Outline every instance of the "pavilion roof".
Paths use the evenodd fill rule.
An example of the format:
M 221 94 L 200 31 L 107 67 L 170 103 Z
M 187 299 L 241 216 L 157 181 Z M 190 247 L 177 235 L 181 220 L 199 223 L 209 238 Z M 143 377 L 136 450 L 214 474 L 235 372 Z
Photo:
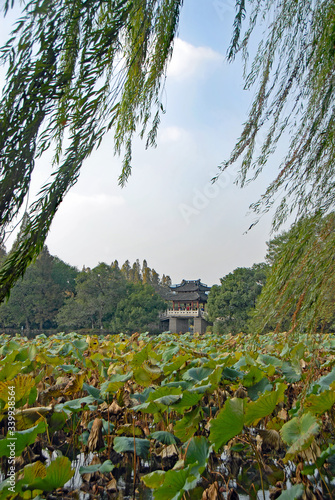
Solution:
M 182 292 L 205 292 L 210 291 L 210 287 L 209 287 L 205 284 L 201 283 L 201 279 L 195 280 L 185 280 L 183 279 L 181 283 L 170 287 L 171 291 L 178 293 L 178 294 Z

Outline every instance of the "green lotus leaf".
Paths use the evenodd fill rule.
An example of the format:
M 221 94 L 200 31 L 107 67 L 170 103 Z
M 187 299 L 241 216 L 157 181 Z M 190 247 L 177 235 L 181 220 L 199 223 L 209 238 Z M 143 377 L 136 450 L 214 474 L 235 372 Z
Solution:
M 301 372 L 300 365 L 297 363 L 284 362 L 281 369 L 285 379 L 290 383 L 294 383 L 300 380 L 301 378 Z
M 277 385 L 277 389 L 271 393 L 265 394 L 259 397 L 257 401 L 248 403 L 246 407 L 245 421 L 245 425 L 255 425 L 263 418 L 271 414 L 274 410 L 279 401 L 283 400 L 284 392 L 286 388 L 286 384 L 281 383 Z
M 250 399 L 254 401 L 258 399 L 260 395 L 267 391 L 272 391 L 273 387 L 268 378 L 264 377 L 256 384 L 247 388 L 247 392 Z
M 125 382 L 131 379 L 133 375 L 132 371 L 125 374 L 116 374 L 111 376 L 109 380 L 108 380 L 102 384 L 101 385 L 100 391 L 101 397 L 105 397 L 108 394 L 113 394 L 117 392 L 120 388 L 124 386 Z
M 46 430 L 46 425 L 44 419 L 38 423 L 38 424 L 31 428 L 21 431 L 17 431 L 11 436 L 9 432 L 6 438 L 0 440 L 0 457 L 4 456 L 9 457 L 12 449 L 15 453 L 16 458 L 21 455 L 27 445 L 34 443 L 38 434 L 44 433 Z
M 177 440 L 175 436 L 171 433 L 166 431 L 156 431 L 151 434 L 150 437 L 165 445 L 177 444 Z
M 142 365 L 141 367 L 134 370 L 134 372 L 133 377 L 137 384 L 144 387 L 148 387 L 153 384 L 156 379 L 159 378 L 160 375 L 157 376 L 157 374 L 151 373 L 147 370 L 143 369 Z
M 307 412 L 300 417 L 295 417 L 283 425 L 280 431 L 283 441 L 290 446 L 285 457 L 285 461 L 292 459 L 299 453 L 309 447 L 318 433 L 320 428 L 319 422 L 315 416 Z
M 180 347 L 179 345 L 176 345 L 164 350 L 162 358 L 163 362 L 166 363 L 172 359 L 174 355 L 178 354 Z
M 110 460 L 106 460 L 103 464 L 98 464 L 86 466 L 82 466 L 78 469 L 80 474 L 89 473 L 99 472 L 102 473 L 106 473 L 106 474 L 112 471 L 115 467 Z
M 187 381 L 194 381 L 195 383 L 200 382 L 209 377 L 209 376 L 213 371 L 213 369 L 204 367 L 201 367 L 197 368 L 192 368 L 185 372 L 183 376 L 183 379 Z
M 192 466 L 188 466 L 187 468 L 179 470 L 171 470 L 167 471 L 164 477 L 164 482 L 159 488 L 154 491 L 154 500 L 180 500 L 183 496 L 185 491 L 189 491 L 195 487 L 198 481 L 200 476 L 198 478 L 192 474 Z
M 253 386 L 258 383 L 262 380 L 264 376 L 264 372 L 259 369 L 259 368 L 255 366 L 251 366 L 249 370 L 243 378 L 243 383 L 242 381 L 243 386 L 247 388 Z
M 14 377 L 22 371 L 22 366 L 23 366 L 22 362 L 13 362 L 9 361 L 5 363 L 3 359 L 1 362 L 2 366 L 2 368 L 0 372 L 0 381 L 8 380 L 12 380 Z
M 167 375 L 175 371 L 179 371 L 179 370 L 191 357 L 190 353 L 185 355 L 181 355 L 179 356 L 170 363 L 164 365 L 163 370 L 165 375 Z
M 163 398 L 166 397 L 172 396 L 176 396 L 180 398 L 182 394 L 182 389 L 179 387 L 162 386 L 149 393 L 147 400 L 148 401 L 162 402 Z
M 58 412 L 63 410 L 68 413 L 75 413 L 80 411 L 85 410 L 91 409 L 92 410 L 96 409 L 96 406 L 91 405 L 96 401 L 93 396 L 89 395 L 84 397 L 68 401 L 64 403 L 62 403 L 55 405 L 54 410 Z
M 321 415 L 325 412 L 331 409 L 335 403 L 335 387 L 329 390 L 325 390 L 319 394 L 312 394 L 307 397 L 304 405 L 308 412 L 314 415 Z
M 158 470 L 151 473 L 144 475 L 141 479 L 147 487 L 153 489 L 157 488 L 163 484 L 165 477 L 166 472 L 164 471 Z
M 200 406 L 190 411 L 185 413 L 183 418 L 176 423 L 174 427 L 174 431 L 177 438 L 184 442 L 188 441 L 194 434 L 198 428 L 199 423 L 202 419 L 201 410 Z
M 187 390 L 185 390 L 182 395 L 182 397 L 179 401 L 172 405 L 173 410 L 177 411 L 179 413 L 184 414 L 185 410 L 190 408 L 198 403 L 202 398 L 202 394 L 199 392 L 200 393 L 195 392 L 191 392 Z
M 222 372 L 222 377 L 223 379 L 232 380 L 237 380 L 238 378 L 242 378 L 244 374 L 242 372 L 229 367 L 225 367 Z
M 324 376 L 319 379 L 320 380 L 315 381 L 311 387 L 311 390 L 313 390 L 315 386 L 318 390 L 318 392 L 321 392 L 325 390 L 329 390 L 330 386 L 335 380 L 335 367 L 334 367 L 331 372 Z
M 46 469 L 46 476 L 43 478 L 38 478 L 34 481 L 28 485 L 29 489 L 40 489 L 44 491 L 52 491 L 62 487 L 73 477 L 74 471 L 71 467 L 71 461 L 66 457 L 62 456 L 56 458 Z
M 227 443 L 232 438 L 237 435 L 242 431 L 244 424 L 244 413 L 246 402 L 244 399 L 238 398 L 227 399 L 224 406 L 211 422 L 210 427 L 210 433 L 209 438 L 210 442 L 214 444 L 215 451 L 218 451 L 220 447 Z
M 136 455 L 143 458 L 147 458 L 149 453 L 150 445 L 150 441 L 146 439 L 137 438 L 121 437 L 115 437 L 113 445 L 115 451 L 119 453 L 128 452 L 132 452 L 136 451 Z M 135 441 L 135 447 L 133 446 Z
M 207 464 L 209 456 L 212 450 L 212 447 L 208 441 L 204 436 L 196 436 L 191 439 L 187 445 L 187 449 L 185 459 L 185 465 L 189 465 L 197 463 L 198 468 L 198 472 L 201 474 L 204 470 Z
M 259 361 L 265 365 L 269 366 L 280 367 L 281 367 L 283 362 L 278 358 L 274 356 L 267 354 L 260 354 L 257 359 L 257 361 Z
M 279 500 L 297 500 L 302 497 L 302 496 L 304 492 L 304 486 L 301 484 L 297 484 L 286 490 L 276 499 Z

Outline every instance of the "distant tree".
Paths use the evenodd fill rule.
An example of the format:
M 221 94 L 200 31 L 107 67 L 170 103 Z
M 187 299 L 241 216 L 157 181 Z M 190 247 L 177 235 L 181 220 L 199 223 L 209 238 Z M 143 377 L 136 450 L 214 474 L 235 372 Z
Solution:
M 238 268 L 220 280 L 221 285 L 214 285 L 211 289 L 208 298 L 207 306 L 208 316 L 211 321 L 216 322 L 215 327 L 219 333 L 237 333 L 241 331 L 248 332 L 248 321 L 250 317 L 250 313 L 255 306 L 257 297 L 260 293 L 266 281 L 266 276 L 267 264 L 256 264 L 251 268 Z
M 138 283 L 142 282 L 141 268 L 139 260 L 137 259 L 133 264 L 129 272 L 129 281 L 131 281 L 133 283 Z
M 118 304 L 116 312 L 111 324 L 113 331 L 118 332 L 133 333 L 139 331 L 145 331 L 154 323 L 158 323 L 159 312 L 166 309 L 166 302 L 155 292 L 154 288 L 148 285 L 138 284 L 130 284 L 127 297 L 121 300 Z
M 52 272 L 52 278 L 55 283 L 59 285 L 61 290 L 66 294 L 74 294 L 75 290 L 76 282 L 76 277 L 78 276 L 79 272 L 77 268 L 66 263 L 57 257 L 53 257 Z
M 169 287 L 172 285 L 172 281 L 170 277 L 170 276 L 163 274 L 162 278 L 160 283 L 162 287 L 168 288 Z
M 130 260 L 126 260 L 122 266 L 121 268 L 121 272 L 125 278 L 126 280 L 130 280 L 130 275 L 131 267 L 129 261 Z
M 78 327 L 97 328 L 101 329 L 110 322 L 116 310 L 118 302 L 126 294 L 126 281 L 120 270 L 104 263 L 101 263 L 93 269 L 86 269 L 81 272 L 76 279 L 76 293 L 74 298 L 70 298 L 59 312 L 56 319 L 61 327 L 73 327 L 77 325 Z
M 119 271 L 120 270 L 118 260 L 116 260 L 111 264 L 111 268 L 117 270 L 115 271 Z
M 18 328 L 23 327 L 29 334 L 30 328 L 37 328 L 41 330 L 46 327 L 56 326 L 55 319 L 57 313 L 63 302 L 62 290 L 60 285 L 53 280 L 53 269 L 54 259 L 50 254 L 46 246 L 44 247 L 36 262 L 30 265 L 23 279 L 17 282 L 13 289 L 8 302 L 0 306 L 0 320 L 3 326 Z

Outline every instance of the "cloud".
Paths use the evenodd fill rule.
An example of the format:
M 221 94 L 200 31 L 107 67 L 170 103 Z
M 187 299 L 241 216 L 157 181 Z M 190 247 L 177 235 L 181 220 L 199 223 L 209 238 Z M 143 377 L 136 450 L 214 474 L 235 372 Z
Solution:
M 122 196 L 112 195 L 108 195 L 101 193 L 99 194 L 85 195 L 77 193 L 72 193 L 70 192 L 65 199 L 61 208 L 65 210 L 72 209 L 77 211 L 76 214 L 86 209 L 90 210 L 99 211 L 118 206 L 124 205 L 125 201 Z
M 161 129 L 158 134 L 158 138 L 159 142 L 163 144 L 166 143 L 174 143 L 186 140 L 189 136 L 189 133 L 184 129 L 180 127 L 176 126 L 169 126 Z
M 203 77 L 207 74 L 209 69 L 214 68 L 223 63 L 224 57 L 219 53 L 208 47 L 196 47 L 189 43 L 184 41 L 177 37 L 174 44 L 174 49 L 172 58 L 168 67 L 167 74 L 169 78 L 173 78 L 179 80 L 185 80 L 197 76 Z

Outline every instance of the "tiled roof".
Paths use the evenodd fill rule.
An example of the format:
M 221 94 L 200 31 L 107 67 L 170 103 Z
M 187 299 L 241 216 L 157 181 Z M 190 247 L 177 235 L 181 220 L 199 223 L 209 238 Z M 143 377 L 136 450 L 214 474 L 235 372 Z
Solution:
M 175 285 L 170 287 L 172 291 L 177 293 L 184 292 L 205 292 L 210 290 L 210 287 L 202 283 L 201 283 L 200 279 L 198 280 L 182 280 L 181 284 Z

